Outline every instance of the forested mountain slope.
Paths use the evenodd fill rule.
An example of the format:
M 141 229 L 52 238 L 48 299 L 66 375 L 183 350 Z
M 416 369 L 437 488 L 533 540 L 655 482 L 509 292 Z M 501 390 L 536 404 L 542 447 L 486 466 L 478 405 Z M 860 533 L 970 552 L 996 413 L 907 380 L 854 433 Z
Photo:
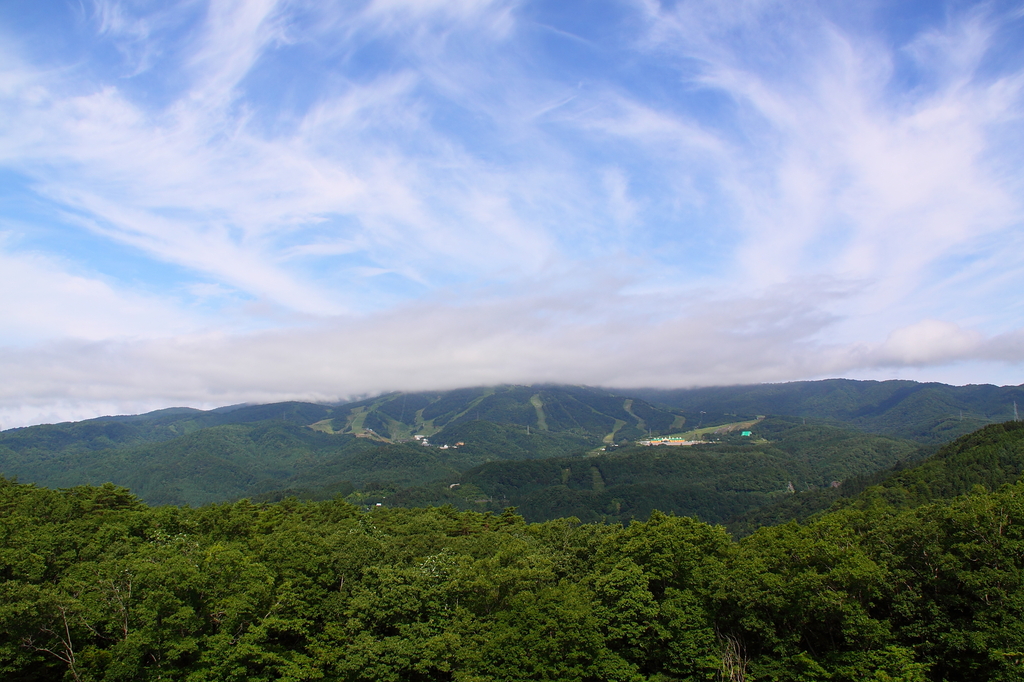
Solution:
M 523 448 L 508 448 L 509 438 L 498 438 L 509 428 L 492 425 L 485 427 L 493 442 L 477 442 L 473 448 L 432 448 L 413 443 L 392 443 L 345 434 L 329 434 L 278 420 L 206 427 L 176 438 L 115 448 L 47 450 L 41 447 L 14 451 L 0 444 L 0 473 L 53 488 L 110 482 L 127 487 L 152 504 L 199 504 L 256 496 L 285 488 L 305 490 L 323 498 L 368 485 L 372 488 L 406 487 L 453 476 L 493 458 L 542 456 L 547 453 L 582 452 L 600 441 L 566 434 L 536 433 Z
M 358 500 L 408 504 L 447 500 L 467 509 L 494 509 L 505 501 L 517 504 L 533 520 L 572 513 L 586 519 L 630 520 L 659 507 L 718 521 L 771 502 L 791 485 L 797 490 L 871 473 L 913 456 L 904 443 L 900 452 L 846 435 L 831 443 L 820 419 L 880 433 L 909 433 L 927 443 L 1010 409 L 1021 388 L 833 380 L 751 387 L 642 392 L 649 400 L 595 388 L 562 386 L 495 386 L 440 392 L 394 393 L 342 405 L 319 405 L 299 402 L 229 407 L 209 411 L 175 408 L 144 414 L 0 431 L 0 474 L 55 488 L 108 481 L 127 486 L 149 503 L 198 504 L 246 497 L 273 499 L 292 494 L 320 498 L 365 491 Z M 741 441 L 678 458 L 629 448 L 637 439 L 750 420 L 764 414 L 777 416 L 758 423 L 756 437 L 769 441 L 767 448 Z M 801 438 L 793 423 L 776 417 L 788 413 L 809 421 L 803 443 L 811 458 L 778 443 Z M 588 464 L 569 464 L 570 459 L 597 454 Z M 814 463 L 827 461 L 838 464 L 831 471 Z M 537 464 L 499 462 L 548 459 Z M 786 430 L 785 437 L 768 432 L 772 427 Z
M 572 432 L 614 442 L 635 440 L 651 433 L 659 434 L 682 428 L 687 421 L 680 410 L 655 406 L 634 397 L 588 387 L 542 385 L 538 386 L 504 386 L 461 389 L 439 393 L 396 393 L 345 405 L 347 413 L 332 420 L 329 425 L 332 431 L 341 433 L 370 429 L 382 436 L 393 439 L 408 438 L 415 434 L 431 435 L 464 424 L 481 421 L 527 427 L 540 432 Z
M 776 525 L 793 519 L 804 520 L 829 508 L 837 509 L 854 504 L 863 506 L 881 498 L 889 507 L 906 508 L 967 494 L 979 487 L 992 492 L 1003 485 L 1018 482 L 1024 474 L 1024 421 L 1014 421 L 989 426 L 962 437 L 938 450 L 934 455 L 920 462 L 902 460 L 892 468 L 850 477 L 841 486 L 813 489 L 786 496 L 772 503 L 729 520 L 729 528 L 734 534 L 745 535 L 760 526 Z
M 666 682 L 672 680 L 876 681 L 1019 680 L 1024 676 L 1024 486 L 984 477 L 996 462 L 1007 479 L 1018 464 L 1024 426 L 992 427 L 901 474 L 906 496 L 868 490 L 845 507 L 809 521 L 762 529 L 736 543 L 721 529 L 690 518 L 660 515 L 627 526 L 560 520 L 531 525 L 512 512 L 483 514 L 446 508 L 361 510 L 342 501 L 220 504 L 201 508 L 147 507 L 124 490 L 109 485 L 54 491 L 0 479 L 0 675 L 11 680 L 484 680 L 496 682 L 530 680 Z M 977 462 L 978 472 L 957 481 L 958 462 Z
M 8 430 L 0 433 L 0 473 L 52 487 L 111 481 L 128 487 L 151 503 L 200 504 L 287 489 L 315 490 L 318 496 L 329 496 L 371 483 L 373 487 L 407 486 L 447 477 L 490 460 L 576 455 L 604 444 L 642 435 L 643 429 L 667 429 L 684 421 L 678 413 L 594 389 L 507 386 L 425 394 L 392 394 L 341 406 L 289 403 L 225 408 L 211 411 L 177 408 L 145 414 Z M 413 435 L 435 436 L 453 442 L 466 441 L 466 447 L 444 449 L 423 447 Z
M 524 517 L 535 522 L 574 515 L 584 521 L 626 522 L 647 517 L 653 509 L 698 517 L 716 523 L 784 497 L 792 490 L 827 487 L 853 476 L 863 475 L 922 457 L 927 453 L 914 443 L 824 425 L 783 418 L 768 418 L 751 427 L 751 436 L 722 435 L 717 442 L 686 447 L 624 447 L 589 457 L 491 461 L 433 485 L 398 491 L 388 497 L 388 504 L 410 506 L 446 503 L 469 509 L 500 511 L 504 506 L 516 506 Z M 469 496 L 461 489 L 464 485 L 474 492 Z M 459 489 L 448 488 L 458 482 Z
M 384 442 L 412 441 L 414 435 L 432 436 L 443 430 L 478 421 L 531 428 L 533 433 L 572 433 L 591 442 L 621 442 L 683 428 L 686 421 L 679 410 L 655 407 L 639 400 L 585 387 L 553 387 L 499 386 L 430 393 L 397 393 L 340 405 L 324 405 L 296 402 L 229 407 L 206 411 L 178 407 L 140 415 L 105 417 L 92 420 L 9 429 L 0 433 L 0 450 L 30 456 L 34 453 L 90 452 L 166 441 L 213 427 L 278 423 L 309 427 L 327 434 L 368 436 Z M 700 420 L 713 425 L 714 416 Z
M 1014 418 L 1014 401 L 1018 404 L 1024 416 L 1024 386 L 967 385 L 961 386 L 898 380 L 886 381 L 861 381 L 842 379 L 830 380 L 671 390 L 644 389 L 632 390 L 630 394 L 692 414 L 697 411 L 784 415 L 835 420 L 867 431 L 929 443 L 943 443 L 990 423 L 1003 422 Z

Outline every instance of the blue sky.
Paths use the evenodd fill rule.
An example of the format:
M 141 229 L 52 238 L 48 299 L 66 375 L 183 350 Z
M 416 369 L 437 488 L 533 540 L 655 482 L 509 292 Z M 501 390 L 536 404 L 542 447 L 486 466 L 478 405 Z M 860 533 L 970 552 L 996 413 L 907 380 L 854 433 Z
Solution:
M 617 387 L 710 385 L 836 377 L 1012 384 L 1024 383 L 1024 4 L 1004 2 L 601 1 L 517 2 L 512 0 L 224 1 L 6 0 L 0 11 L 0 426 L 14 426 L 179 405 L 205 406 L 290 399 L 333 400 L 391 390 L 440 389 L 492 383 L 566 382 Z

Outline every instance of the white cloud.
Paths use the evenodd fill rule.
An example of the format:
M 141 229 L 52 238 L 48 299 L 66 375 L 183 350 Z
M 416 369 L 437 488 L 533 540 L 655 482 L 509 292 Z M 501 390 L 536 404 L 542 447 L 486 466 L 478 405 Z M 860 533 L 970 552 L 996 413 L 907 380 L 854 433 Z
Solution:
M 548 283 L 538 282 L 518 295 L 481 296 L 475 303 L 439 301 L 366 317 L 345 317 L 305 328 L 238 335 L 194 334 L 134 341 L 58 342 L 0 352 L 0 423 L 10 426 L 37 421 L 57 413 L 79 417 L 183 404 L 201 406 L 296 399 L 330 401 L 391 390 L 427 390 L 499 383 L 562 382 L 624 387 L 651 386 L 669 387 L 778 381 L 849 374 L 865 367 L 891 366 L 936 367 L 983 353 L 1010 365 L 1010 384 L 1024 371 L 1024 329 L 1008 337 L 987 339 L 949 323 L 928 320 L 894 332 L 888 341 L 874 348 L 860 344 L 822 344 L 813 338 L 833 321 L 821 312 L 822 299 L 845 295 L 821 281 L 794 305 L 792 292 L 781 290 L 757 298 L 722 298 L 706 292 L 702 303 L 665 296 L 625 294 L 623 286 L 583 280 L 577 290 L 545 292 Z
M 867 371 L 917 371 L 983 361 L 1016 373 L 1022 360 L 1017 292 L 1023 282 L 1020 150 L 1023 71 L 985 67 L 1003 20 L 993 12 L 949 13 L 946 25 L 924 28 L 902 48 L 831 16 L 829 3 L 759 1 L 632 4 L 648 22 L 638 35 L 629 22 L 600 28 L 610 38 L 565 37 L 559 27 L 533 26 L 530 9 L 505 1 L 321 3 L 222 0 L 175 4 L 163 14 L 109 0 L 95 3 L 96 41 L 123 51 L 123 63 L 61 69 L 35 62 L 10 44 L 0 49 L 0 169 L 13 174 L 50 219 L 194 273 L 176 289 L 225 308 L 226 321 L 213 326 L 179 300 L 131 291 L 131 284 L 90 272 L 87 254 L 75 265 L 37 249 L 0 251 L 0 285 L 14 293 L 24 283 L 34 294 L 8 297 L 0 345 L 0 421 L 180 403 L 203 405 L 294 397 L 328 399 L 369 392 L 512 381 L 558 381 L 618 385 L 686 385 L 795 379 Z M 916 69 L 913 88 L 897 83 L 898 69 Z M 275 323 L 277 331 L 227 334 Z M 147 92 L 142 72 L 163 84 Z
M 217 127 L 223 123 L 224 108 L 235 101 L 237 94 L 235 90 L 240 80 L 248 74 L 264 49 L 275 41 L 286 39 L 283 30 L 275 21 L 279 0 L 210 0 L 202 35 L 189 60 L 195 79 L 186 99 L 178 103 L 180 115 L 194 124 Z
M 69 272 L 71 265 L 40 254 L 3 248 L 10 239 L 1 239 L 0 244 L 0 318 L 4 321 L 5 343 L 23 345 L 56 338 L 70 338 L 95 341 L 116 338 L 166 337 L 174 334 L 195 332 L 204 326 L 202 318 L 184 313 L 177 302 L 167 298 L 125 291 L 99 277 Z
M 643 3 L 651 22 L 650 45 L 659 54 L 685 60 L 685 69 L 700 64 L 693 82 L 729 98 L 737 107 L 731 122 L 742 126 L 742 137 L 733 136 L 724 123 L 708 131 L 731 141 L 716 156 L 718 182 L 745 215 L 737 230 L 742 237 L 733 274 L 747 286 L 763 287 L 819 272 L 875 284 L 862 296 L 844 301 L 843 313 L 860 316 L 899 306 L 928 305 L 916 296 L 948 273 L 937 272 L 936 263 L 956 257 L 987 258 L 983 245 L 1007 240 L 1024 217 L 1019 196 L 1020 178 L 1006 175 L 1006 153 L 1013 154 L 1015 136 L 1004 140 L 997 124 L 1020 119 L 1022 106 L 1020 74 L 995 78 L 978 75 L 980 59 L 990 49 L 995 18 L 978 13 L 952 20 L 946 30 L 931 29 L 907 49 L 923 61 L 940 47 L 947 62 L 931 60 L 928 86 L 896 93 L 892 88 L 893 54 L 885 43 L 843 33 L 807 3 L 746 2 L 726 9 L 718 3 L 691 2 L 666 11 L 655 3 Z M 639 137 L 654 142 L 658 136 L 644 130 Z
M 982 335 L 976 331 L 961 329 L 957 324 L 936 320 L 923 320 L 914 324 L 894 330 L 878 351 L 879 360 L 881 364 L 904 365 L 936 364 L 971 357 L 983 342 Z
M 261 298 L 309 314 L 335 314 L 352 307 L 368 286 L 360 273 L 391 271 L 419 284 L 439 273 L 458 272 L 468 278 L 492 270 L 532 270 L 549 259 L 552 239 L 518 213 L 520 180 L 458 147 L 416 115 L 416 78 L 409 74 L 388 75 L 326 96 L 283 135 L 271 136 L 231 107 L 245 103 L 236 87 L 260 56 L 281 34 L 273 3 L 214 3 L 192 61 L 197 76 L 193 87 L 166 109 L 153 112 L 138 105 L 112 84 L 85 94 L 49 74 L 23 67 L 7 73 L 13 87 L 0 105 L 9 115 L 5 133 L 0 132 L 0 160 L 33 179 L 37 192 L 67 209 L 80 225 L 144 251 L 156 259 L 179 264 Z M 372 266 L 356 265 L 326 287 L 287 261 L 296 254 L 327 256 L 360 253 Z M 423 151 L 400 148 L 414 138 Z M 345 249 L 323 248 L 324 244 L 346 244 Z

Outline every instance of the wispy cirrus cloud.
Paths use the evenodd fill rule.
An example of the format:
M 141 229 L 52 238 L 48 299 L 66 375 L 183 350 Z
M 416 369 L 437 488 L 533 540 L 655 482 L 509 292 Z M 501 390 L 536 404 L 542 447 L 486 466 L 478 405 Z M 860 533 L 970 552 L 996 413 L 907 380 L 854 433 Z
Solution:
M 21 291 L 0 344 L 0 371 L 11 392 L 0 396 L 0 422 L 169 402 L 203 404 L 298 397 L 327 399 L 382 390 L 510 381 L 675 385 L 781 380 L 861 373 L 949 377 L 964 363 L 989 363 L 986 376 L 1020 382 L 1022 212 L 1020 18 L 998 3 L 935 10 L 924 3 L 852 7 L 837 3 L 608 1 L 581 16 L 546 2 L 493 1 L 324 3 L 210 0 L 154 5 L 103 0 L 76 17 L 54 17 L 5 42 L 0 78 L 0 169 L 16 188 L 0 198 L 0 259 L 12 274 L 0 279 L 10 300 L 19 280 L 48 283 Z M 44 26 L 65 49 L 43 57 L 29 43 Z M 102 257 L 106 243 L 124 257 Z
M 755 286 L 786 281 L 796 273 L 825 272 L 872 284 L 875 294 L 858 298 L 856 312 L 925 305 L 913 295 L 936 280 L 935 264 L 971 249 L 973 258 L 987 258 L 985 251 L 1019 232 L 1022 217 L 1018 178 L 1005 174 L 1007 159 L 1019 156 L 1015 126 L 999 127 L 1021 119 L 1021 73 L 986 70 L 985 56 L 993 47 L 997 28 L 1012 20 L 981 7 L 926 30 L 896 51 L 880 37 L 844 33 L 827 14 L 768 2 L 748 2 L 726 10 L 715 3 L 693 2 L 666 10 L 653 2 L 643 4 L 651 27 L 647 49 L 673 57 L 692 73 L 690 81 L 729 102 L 726 123 L 715 128 L 732 146 L 718 158 L 720 183 L 745 214 L 736 224 L 743 241 L 736 253 L 739 274 L 748 276 Z M 921 76 L 913 88 L 892 87 L 898 59 Z M 742 136 L 727 134 L 725 125 L 744 131 Z
M 272 136 L 250 121 L 241 82 L 265 50 L 286 33 L 273 3 L 213 3 L 187 68 L 195 73 L 193 85 L 168 107 L 151 112 L 111 86 L 83 95 L 63 93 L 61 82 L 49 82 L 42 73 L 24 75 L 23 81 L 35 94 L 12 93 L 11 124 L 1 142 L 12 165 L 35 179 L 37 192 L 89 218 L 81 223 L 158 257 L 221 279 L 246 292 L 304 312 L 330 314 L 348 308 L 344 283 L 332 302 L 322 295 L 301 271 L 288 271 L 276 253 L 315 253 L 317 244 L 338 239 L 359 246 L 364 260 L 354 272 L 371 267 L 421 282 L 432 260 L 457 258 L 461 269 L 480 270 L 477 253 L 490 252 L 489 270 L 535 261 L 547 238 L 511 211 L 510 179 L 436 133 L 416 112 L 416 77 L 407 71 L 352 85 L 319 101 L 289 129 Z M 401 149 L 401 142 L 413 138 L 425 149 Z

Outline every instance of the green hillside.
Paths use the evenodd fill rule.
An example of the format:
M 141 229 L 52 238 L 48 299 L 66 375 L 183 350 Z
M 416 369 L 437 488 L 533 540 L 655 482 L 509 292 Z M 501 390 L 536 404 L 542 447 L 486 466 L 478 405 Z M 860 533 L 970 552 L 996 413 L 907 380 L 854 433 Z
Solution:
M 343 494 L 360 503 L 415 504 L 451 503 L 465 509 L 500 509 L 503 504 L 516 504 L 531 521 L 571 514 L 587 520 L 644 518 L 654 507 L 722 522 L 754 511 L 799 506 L 803 515 L 839 498 L 840 492 L 820 489 L 842 480 L 844 491 L 856 489 L 859 479 L 921 455 L 891 434 L 909 434 L 920 443 L 933 443 L 1011 407 L 1021 388 L 833 380 L 778 385 L 617 394 L 608 390 L 568 386 L 493 386 L 441 392 L 393 393 L 338 406 L 296 402 L 228 407 L 208 411 L 180 408 L 0 432 L 0 474 L 55 488 L 109 482 L 127 486 L 149 503 L 196 505 L 245 497 L 267 500 L 293 495 L 316 500 Z M 657 451 L 633 447 L 639 438 L 686 432 L 721 441 L 686 451 Z M 720 425 L 749 422 L 763 415 L 774 415 L 755 424 L 753 438 L 721 432 Z M 791 484 L 795 491 L 817 488 L 819 493 L 786 496 Z M 751 517 L 746 528 L 762 523 Z
M 832 379 L 831 380 L 672 390 L 642 389 L 628 392 L 653 403 L 667 405 L 681 410 L 688 416 L 704 411 L 711 413 L 770 414 L 833 420 L 870 432 L 935 444 L 943 443 L 987 425 L 1014 419 L 1014 400 L 1024 411 L 1024 386 L 1005 386 L 979 385 L 957 386 L 909 381 L 863 381 Z
M 1018 482 L 1024 474 L 1024 421 L 991 425 L 962 437 L 938 450 L 935 455 L 913 465 L 905 459 L 892 468 L 851 477 L 840 486 L 803 491 L 731 519 L 728 525 L 734 534 L 745 535 L 758 527 L 775 525 L 792 520 L 805 520 L 827 509 L 837 509 L 854 504 L 862 506 L 882 500 L 887 507 L 908 508 L 969 493 L 979 488 L 990 491 L 997 490 L 1000 486 Z
M 51 487 L 111 482 L 130 488 L 143 499 L 155 504 L 199 504 L 251 496 L 286 487 L 313 487 L 326 492 L 364 484 L 370 478 L 408 486 L 459 472 L 477 461 L 452 464 L 446 452 L 409 445 L 391 445 L 349 435 L 333 436 L 283 422 L 260 422 L 209 427 L 169 440 L 113 449 L 83 451 L 70 449 L 54 452 L 33 449 L 16 452 L 0 450 L 0 465 L 6 474 Z
M 387 491 L 447 478 L 491 460 L 578 456 L 607 442 L 642 436 L 642 429 L 668 428 L 683 421 L 678 412 L 588 388 L 502 386 L 435 393 L 391 394 L 338 407 L 294 402 L 200 411 L 184 408 L 0 432 L 0 474 L 51 487 L 111 482 L 125 486 L 151 504 L 201 504 L 244 497 L 275 498 L 288 493 L 321 498 L 360 488 Z M 432 445 L 424 448 L 415 436 L 430 436 Z
M 927 454 L 914 443 L 818 424 L 803 424 L 801 419 L 768 418 L 754 428 L 751 438 L 734 434 L 714 443 L 688 447 L 622 447 L 598 456 L 492 461 L 435 484 L 397 491 L 387 500 L 390 505 L 417 506 L 452 504 L 462 508 L 499 511 L 506 506 L 515 506 L 526 519 L 536 521 L 573 516 L 585 521 L 627 522 L 647 517 L 654 509 L 697 517 L 710 522 L 719 522 L 788 496 L 791 484 L 795 490 L 826 488 L 834 482 L 892 467 L 896 462 L 911 461 Z M 461 487 L 468 486 L 474 493 L 468 496 Z
M 361 429 L 370 429 L 388 439 L 407 439 L 417 434 L 430 436 L 448 427 L 479 421 L 528 427 L 535 432 L 569 432 L 603 439 L 610 437 L 616 442 L 634 440 L 650 433 L 662 434 L 686 422 L 680 410 L 655 406 L 641 400 L 599 389 L 564 386 L 499 386 L 463 389 L 434 393 L 395 393 L 346 405 L 340 409 L 346 413 L 333 419 L 330 425 L 332 431 L 340 433 L 357 432 Z

